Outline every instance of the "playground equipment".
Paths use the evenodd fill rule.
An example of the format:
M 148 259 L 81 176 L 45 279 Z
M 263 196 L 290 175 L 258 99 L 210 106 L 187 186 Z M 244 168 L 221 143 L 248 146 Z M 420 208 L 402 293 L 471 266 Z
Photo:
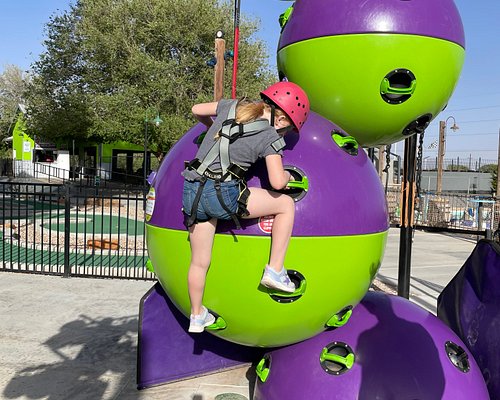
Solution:
M 296 182 L 287 193 L 296 201 L 296 220 L 285 264 L 298 289 L 289 296 L 258 286 L 268 256 L 272 217 L 243 221 L 239 230 L 230 222 L 218 223 L 211 266 L 207 276 L 204 303 L 218 319 L 200 338 L 200 342 L 209 338 L 228 341 L 239 355 L 240 345 L 252 346 L 254 350 L 235 360 L 212 342 L 206 342 L 216 354 L 208 363 L 222 368 L 252 359 L 262 347 L 290 346 L 274 351 L 259 364 L 255 400 L 322 398 L 371 398 L 487 399 L 487 391 L 477 365 L 459 338 L 431 314 L 404 299 L 367 292 L 380 266 L 387 236 L 388 216 L 382 185 L 370 161 L 361 147 L 392 143 L 421 132 L 446 105 L 460 74 L 464 56 L 464 34 L 459 14 L 452 0 L 388 1 L 298 0 L 282 17 L 282 30 L 277 57 L 280 76 L 301 85 L 308 93 L 314 110 L 299 135 L 287 134 L 283 160 Z M 181 208 L 184 161 L 191 160 L 205 128 L 201 123 L 189 130 L 169 152 L 153 180 L 146 207 L 146 229 L 150 264 L 161 285 L 142 299 L 141 318 L 140 359 L 142 369 L 153 372 L 140 376 L 139 387 L 207 372 L 200 365 L 201 357 L 190 357 L 184 362 L 198 364 L 198 368 L 182 371 L 162 363 L 152 350 L 161 348 L 161 354 L 172 361 L 198 343 L 184 331 L 190 310 L 187 285 L 190 251 Z M 264 162 L 248 172 L 249 186 L 269 187 Z M 172 346 L 173 337 L 163 335 L 160 328 L 172 325 L 184 327 L 181 341 Z M 237 269 L 238 279 L 231 278 Z
M 459 78 L 465 55 L 465 42 L 462 21 L 453 0 L 394 1 L 390 0 L 367 1 L 319 0 L 297 0 L 281 20 L 283 26 L 278 48 L 278 67 L 280 76 L 298 84 L 308 93 L 312 110 L 333 121 L 354 137 L 361 145 L 369 147 L 397 142 L 416 133 L 421 133 L 446 105 Z
M 254 400 L 301 400 L 311 398 L 319 400 L 340 399 L 344 400 L 365 399 L 401 399 L 484 400 L 489 399 L 487 390 L 479 368 L 471 354 L 457 335 L 435 316 L 406 299 L 379 292 L 369 292 L 355 308 L 347 325 L 333 330 L 324 332 L 308 340 L 266 353 L 258 364 Z
M 483 239 L 478 242 L 472 253 L 459 271 L 442 292 L 438 298 L 438 317 L 444 321 L 463 341 L 475 358 L 482 372 L 492 400 L 500 399 L 500 361 L 499 357 L 500 339 L 498 333 L 498 327 L 500 323 L 500 293 L 499 289 L 500 265 L 500 245 L 497 241 Z
M 298 289 L 290 295 L 274 292 L 258 285 L 269 253 L 272 218 L 242 220 L 242 229 L 236 229 L 232 222 L 220 223 L 216 232 L 211 267 L 207 276 L 204 303 L 218 318 L 216 325 L 211 327 L 210 332 L 222 338 L 243 345 L 269 347 L 294 343 L 316 335 L 330 325 L 336 325 L 361 299 L 369 288 L 382 260 L 388 228 L 388 218 L 383 189 L 371 162 L 352 137 L 348 136 L 334 124 L 313 112 L 299 134 L 287 134 L 283 160 L 285 167 L 296 178 L 295 186 L 286 192 L 296 200 L 295 225 L 285 263 Z M 168 296 L 184 315 L 189 316 L 190 308 L 186 279 L 190 260 L 190 249 L 181 208 L 184 161 L 190 159 L 196 153 L 198 138 L 205 126 L 199 124 L 186 133 L 164 159 L 155 179 L 146 209 L 148 252 L 157 277 Z M 249 186 L 269 187 L 264 162 L 249 172 Z M 234 280 L 235 267 L 239 278 Z

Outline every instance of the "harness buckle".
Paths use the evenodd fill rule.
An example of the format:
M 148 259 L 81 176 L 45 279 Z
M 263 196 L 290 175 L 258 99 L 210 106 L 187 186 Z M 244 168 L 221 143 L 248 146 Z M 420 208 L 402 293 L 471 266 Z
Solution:
M 232 126 L 236 123 L 236 119 L 235 118 L 231 118 L 229 119 L 225 119 L 227 120 L 223 121 L 222 126 L 226 126 L 228 125 Z

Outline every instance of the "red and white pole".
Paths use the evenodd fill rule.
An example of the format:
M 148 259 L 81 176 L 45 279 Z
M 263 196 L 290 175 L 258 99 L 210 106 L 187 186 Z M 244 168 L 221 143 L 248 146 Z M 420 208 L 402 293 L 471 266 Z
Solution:
M 238 60 L 239 38 L 239 31 L 240 9 L 240 0 L 235 0 L 234 21 L 234 38 L 233 63 L 232 86 L 232 98 L 235 99 L 236 97 L 236 84 L 237 78 Z

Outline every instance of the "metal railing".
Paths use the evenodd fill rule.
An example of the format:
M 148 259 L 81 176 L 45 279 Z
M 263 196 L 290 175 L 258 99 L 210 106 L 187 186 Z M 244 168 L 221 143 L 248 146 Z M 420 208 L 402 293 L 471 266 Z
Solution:
M 144 187 L 144 180 L 143 175 L 131 174 L 99 168 L 89 167 L 73 167 L 69 170 L 44 163 L 25 161 L 0 160 L 0 165 L 7 165 L 2 171 L 2 175 L 11 177 L 15 179 L 33 179 L 50 183 L 56 183 L 63 184 L 70 181 L 73 185 L 77 184 L 82 187 L 96 186 L 105 188 L 112 187 L 125 187 L 132 190 L 140 189 Z
M 0 270 L 8 271 L 73 276 L 109 277 L 131 279 L 154 279 L 154 274 L 145 267 L 148 258 L 145 239 L 144 208 L 144 197 L 142 191 L 136 194 L 101 190 L 97 193 L 94 189 L 83 191 L 69 184 L 51 184 L 0 182 L 0 209 L 1 227 L 0 256 L 2 260 Z

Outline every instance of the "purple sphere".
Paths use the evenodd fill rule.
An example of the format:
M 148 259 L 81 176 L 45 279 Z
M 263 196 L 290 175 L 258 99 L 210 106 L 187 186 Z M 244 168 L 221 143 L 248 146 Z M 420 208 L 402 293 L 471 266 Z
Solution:
M 258 371 L 268 372 L 267 378 L 261 374 L 257 379 L 254 400 L 294 400 L 311 399 L 372 400 L 376 399 L 419 400 L 485 400 L 489 398 L 486 386 L 478 366 L 469 351 L 456 334 L 434 315 L 404 298 L 370 291 L 355 308 L 349 322 L 344 326 L 331 331 L 327 331 L 303 342 L 279 349 L 268 353 L 258 367 Z

